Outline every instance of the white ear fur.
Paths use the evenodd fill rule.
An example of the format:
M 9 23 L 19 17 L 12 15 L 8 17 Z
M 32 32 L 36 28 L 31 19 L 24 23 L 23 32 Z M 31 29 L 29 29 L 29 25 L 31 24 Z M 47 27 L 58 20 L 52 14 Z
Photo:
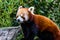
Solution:
M 24 8 L 22 6 L 18 6 L 20 7 L 18 9 Z
M 34 13 L 34 7 L 31 7 L 27 10 L 30 11 L 33 15 Z

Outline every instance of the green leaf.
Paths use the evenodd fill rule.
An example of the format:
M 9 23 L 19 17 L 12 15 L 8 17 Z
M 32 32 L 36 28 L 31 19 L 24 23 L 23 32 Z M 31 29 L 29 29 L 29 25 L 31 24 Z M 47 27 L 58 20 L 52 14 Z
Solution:
M 53 1 L 54 0 L 47 0 L 45 1 L 49 3 Z

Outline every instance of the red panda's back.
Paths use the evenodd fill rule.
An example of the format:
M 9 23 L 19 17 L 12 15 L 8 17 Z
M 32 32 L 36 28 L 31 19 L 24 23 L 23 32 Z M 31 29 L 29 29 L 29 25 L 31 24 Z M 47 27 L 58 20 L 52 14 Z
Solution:
M 44 16 L 40 15 L 34 15 L 34 21 L 37 26 L 38 24 L 38 27 L 41 32 L 45 30 L 47 30 L 51 32 L 56 35 L 57 33 L 58 35 L 59 30 L 58 26 L 51 20 L 48 18 Z

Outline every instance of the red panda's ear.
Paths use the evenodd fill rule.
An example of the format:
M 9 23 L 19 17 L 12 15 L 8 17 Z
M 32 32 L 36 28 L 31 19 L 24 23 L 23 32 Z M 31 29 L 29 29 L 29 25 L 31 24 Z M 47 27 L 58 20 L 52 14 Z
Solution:
M 20 6 L 18 8 L 17 14 L 18 12 L 19 14 L 20 9 L 24 7 Z M 17 16 L 18 14 L 15 15 Z
M 30 7 L 29 9 L 28 7 L 28 11 L 30 11 L 33 15 L 34 13 L 34 7 Z
M 20 7 L 18 9 L 24 8 L 22 6 L 18 6 Z

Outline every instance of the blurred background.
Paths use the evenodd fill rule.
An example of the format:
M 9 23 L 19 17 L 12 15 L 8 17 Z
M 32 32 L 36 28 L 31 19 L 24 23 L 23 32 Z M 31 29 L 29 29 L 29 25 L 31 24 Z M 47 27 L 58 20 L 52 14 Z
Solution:
M 19 6 L 23 6 L 29 8 L 30 6 L 34 6 L 35 8 L 34 14 L 35 13 L 36 14 L 43 15 L 49 18 L 55 22 L 59 27 L 60 25 L 60 0 L 0 0 L 0 27 L 5 27 L 14 26 L 18 26 L 19 25 L 16 21 L 16 17 L 15 17 Z M 19 37 L 16 38 L 16 40 L 20 40 L 23 36 L 21 31 L 21 34 L 17 36 Z

